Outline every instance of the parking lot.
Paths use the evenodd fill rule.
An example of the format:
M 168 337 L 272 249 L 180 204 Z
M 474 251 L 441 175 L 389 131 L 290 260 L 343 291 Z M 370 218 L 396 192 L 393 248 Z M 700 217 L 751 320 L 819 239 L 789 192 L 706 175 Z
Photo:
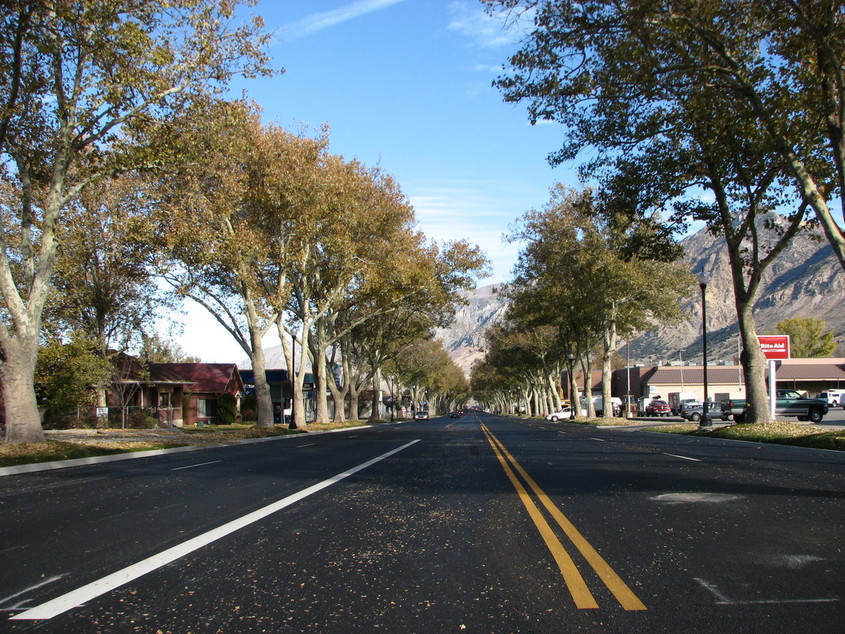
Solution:
M 824 420 L 816 426 L 823 427 L 828 426 L 834 428 L 845 428 L 845 408 L 838 406 L 830 409 L 828 414 L 824 416 Z M 661 417 L 651 417 L 641 416 L 636 418 L 637 420 L 650 421 L 658 421 L 663 423 L 672 422 L 687 422 L 679 416 Z M 797 418 L 783 418 L 782 420 L 789 422 L 799 423 Z M 721 422 L 721 418 L 718 414 L 715 422 Z M 802 423 L 806 425 L 811 423 Z

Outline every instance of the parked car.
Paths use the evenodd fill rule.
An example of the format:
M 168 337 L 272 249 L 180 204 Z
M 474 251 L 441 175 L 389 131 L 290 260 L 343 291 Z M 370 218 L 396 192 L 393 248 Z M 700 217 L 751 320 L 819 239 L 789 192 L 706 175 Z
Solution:
M 832 406 L 843 405 L 843 397 L 845 397 L 845 390 L 831 389 L 824 392 L 819 393 L 816 398 L 820 399 L 827 400 L 829 405 Z
M 696 423 L 702 420 L 703 416 L 703 405 L 699 401 L 694 404 L 686 405 L 679 415 L 685 419 Z M 716 403 L 710 402 L 708 406 L 707 414 L 708 420 L 713 420 L 717 418 L 727 421 L 727 417 L 723 416 L 720 405 Z
M 646 405 L 646 416 L 669 416 L 671 413 L 671 407 L 666 401 L 660 400 L 653 400 Z
M 567 420 L 572 418 L 572 411 L 570 406 L 566 405 L 558 411 L 546 415 L 545 419 L 554 422 L 561 420 Z M 582 404 L 581 412 L 581 416 L 586 416 L 587 412 L 586 408 Z
M 570 406 L 565 406 L 559 411 L 548 414 L 545 418 L 550 421 L 555 422 L 559 420 L 564 420 L 572 418 L 572 410 Z
M 776 390 L 775 417 L 797 417 L 799 421 L 809 421 L 813 423 L 820 423 L 829 410 L 829 404 L 826 399 L 812 398 L 807 398 L 797 391 L 793 390 Z M 748 414 L 748 402 L 744 399 L 732 399 L 722 402 L 723 419 L 726 415 L 733 415 L 734 421 L 738 423 L 744 423 Z

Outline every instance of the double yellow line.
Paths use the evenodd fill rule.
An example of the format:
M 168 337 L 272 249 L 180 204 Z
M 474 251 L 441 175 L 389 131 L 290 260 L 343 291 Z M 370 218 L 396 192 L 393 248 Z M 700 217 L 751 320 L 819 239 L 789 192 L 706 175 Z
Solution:
M 597 609 L 599 606 L 571 557 L 517 475 L 527 484 L 547 511 L 625 610 L 647 610 L 646 606 L 640 601 L 616 573 L 554 504 L 533 479 L 529 476 L 498 439 L 482 423 L 481 427 L 496 456 L 517 492 L 528 513 L 556 562 L 577 608 L 582 609 Z

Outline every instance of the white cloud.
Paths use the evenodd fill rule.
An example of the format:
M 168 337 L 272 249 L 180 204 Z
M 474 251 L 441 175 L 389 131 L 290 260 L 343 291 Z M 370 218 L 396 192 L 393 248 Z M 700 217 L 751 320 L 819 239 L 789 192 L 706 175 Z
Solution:
M 312 14 L 293 24 L 285 27 L 284 31 L 293 39 L 306 36 L 337 25 L 361 16 L 381 10 L 404 1 L 405 0 L 359 0 L 333 10 Z
M 509 281 L 511 270 L 517 259 L 519 245 L 507 243 L 504 239 L 504 232 L 509 223 L 525 212 L 525 190 L 516 183 L 495 183 L 479 181 L 460 183 L 449 186 L 419 187 L 409 192 L 409 199 L 415 210 L 419 227 L 428 238 L 442 244 L 447 241 L 464 239 L 479 246 L 491 261 L 493 272 L 491 278 L 482 281 L 483 284 Z
M 504 10 L 492 14 L 488 13 L 476 2 L 470 3 L 462 0 L 450 3 L 449 8 L 450 20 L 448 28 L 469 37 L 478 46 L 484 48 L 494 48 L 513 44 L 519 40 L 533 24 L 534 10 Z

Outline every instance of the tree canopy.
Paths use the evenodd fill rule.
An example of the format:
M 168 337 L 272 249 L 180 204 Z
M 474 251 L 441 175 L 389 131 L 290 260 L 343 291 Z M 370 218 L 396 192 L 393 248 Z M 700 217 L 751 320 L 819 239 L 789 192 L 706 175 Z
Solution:
M 33 386 L 33 373 L 44 308 L 56 264 L 58 224 L 72 202 L 92 183 L 135 167 L 160 164 L 167 148 L 146 142 L 152 130 L 166 128 L 172 116 L 198 99 L 223 90 L 234 74 L 253 75 L 266 72 L 266 42 L 260 20 L 237 24 L 233 17 L 239 3 L 231 0 L 153 0 L 141 3 L 128 0 L 104 0 L 94 3 L 84 0 L 28 2 L 21 0 L 5 4 L 0 23 L 0 173 L 5 184 L 0 212 L 0 312 L 0 344 L 3 350 L 2 377 L 6 418 L 6 441 L 17 443 L 43 440 Z
M 554 164 L 590 155 L 582 164 L 582 175 L 598 179 L 633 216 L 643 217 L 664 209 L 668 232 L 685 230 L 691 220 L 704 221 L 712 233 L 724 236 L 730 261 L 738 319 L 743 342 L 742 360 L 748 396 L 759 423 L 767 419 L 764 357 L 758 348 L 752 311 L 763 273 L 799 232 L 820 226 L 845 269 L 845 233 L 834 218 L 833 205 L 843 214 L 843 121 L 845 84 L 842 80 L 843 18 L 840 3 L 796 0 L 744 0 L 740 2 L 676 0 L 659 3 L 638 0 L 577 2 L 566 0 L 489 0 L 491 6 L 534 11 L 534 28 L 510 60 L 510 70 L 496 82 L 508 101 L 527 101 L 530 121 L 551 120 L 564 124 L 563 147 L 549 158 Z
M 557 163 L 574 158 L 586 147 L 598 149 L 598 163 L 664 141 L 695 125 L 715 145 L 728 131 L 733 138 L 755 142 L 755 149 L 794 199 L 812 209 L 844 268 L 845 262 L 842 191 L 845 178 L 845 83 L 842 72 L 845 49 L 845 21 L 840 3 L 833 0 L 674 0 L 658 3 L 640 0 L 575 2 L 568 0 L 486 0 L 491 7 L 534 11 L 534 29 L 523 42 L 521 49 L 510 58 L 511 71 L 496 82 L 508 101 L 527 101 L 531 121 L 554 120 L 566 125 L 566 137 L 561 149 L 550 158 Z M 660 171 L 648 173 L 652 181 L 666 178 Z M 589 161 L 584 170 L 591 173 L 597 162 Z M 834 205 L 838 206 L 839 223 L 834 217 Z M 662 148 L 673 154 L 671 145 Z

